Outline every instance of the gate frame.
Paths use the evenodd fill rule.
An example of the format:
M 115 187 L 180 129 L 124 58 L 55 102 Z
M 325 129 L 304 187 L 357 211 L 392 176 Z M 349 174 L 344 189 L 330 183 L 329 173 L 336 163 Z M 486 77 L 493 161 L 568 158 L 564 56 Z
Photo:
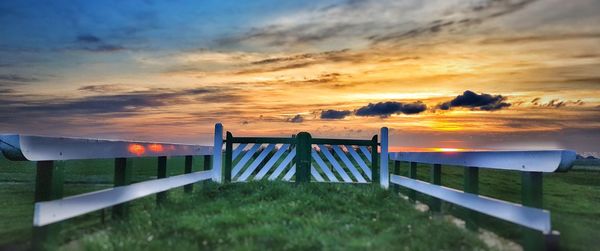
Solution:
M 379 183 L 382 188 L 387 189 L 389 185 L 388 156 L 388 127 L 382 127 L 379 135 L 374 135 L 370 140 L 348 139 L 320 138 L 314 138 L 307 132 L 301 132 L 291 137 L 234 137 L 230 131 L 227 131 L 224 139 L 217 140 L 217 134 L 215 134 L 215 149 L 217 149 L 217 141 L 220 141 L 220 147 L 225 142 L 225 154 L 224 167 L 219 178 L 214 179 L 222 183 L 228 183 L 232 181 L 233 156 L 233 144 L 288 144 L 295 147 L 296 155 L 295 159 L 296 169 L 295 183 L 308 183 L 311 179 L 311 175 L 310 170 L 312 161 L 311 150 L 313 144 L 348 145 L 366 146 L 371 147 L 371 179 L 370 183 L 375 184 Z M 381 154 L 378 150 L 381 145 Z M 380 137 L 381 143 L 377 142 Z M 217 161 L 213 162 L 216 166 Z M 213 169 L 217 172 L 217 168 Z

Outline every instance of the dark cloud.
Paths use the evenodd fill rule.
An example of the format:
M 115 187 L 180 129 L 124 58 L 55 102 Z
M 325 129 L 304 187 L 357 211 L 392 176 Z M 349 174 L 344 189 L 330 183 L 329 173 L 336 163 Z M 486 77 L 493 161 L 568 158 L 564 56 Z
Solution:
M 287 122 L 296 123 L 302 123 L 304 120 L 303 116 L 302 116 L 299 114 L 298 114 L 293 117 L 286 120 Z
M 77 36 L 76 40 L 77 42 L 88 43 L 98 43 L 102 41 L 99 37 L 93 35 L 87 34 L 83 34 L 85 35 L 81 35 Z
M 91 85 L 83 86 L 77 89 L 77 90 L 81 91 L 99 93 L 116 92 L 123 91 L 126 89 L 123 85 L 117 84 L 107 84 L 103 85 Z
M 463 94 L 458 96 L 450 101 L 438 105 L 438 108 L 442 110 L 449 110 L 456 107 L 464 107 L 468 108 L 481 110 L 486 111 L 493 111 L 498 110 L 509 107 L 512 104 L 505 102 L 507 98 L 500 95 L 493 95 L 482 93 L 478 94 L 467 89 Z
M 567 33 L 563 34 L 555 34 L 533 35 L 528 36 L 506 37 L 489 38 L 481 41 L 482 44 L 494 44 L 521 43 L 538 42 L 557 41 L 579 39 L 596 39 L 600 38 L 600 33 Z M 592 54 L 583 55 L 583 58 L 595 56 L 598 55 Z
M 93 46 L 87 46 L 79 48 L 82 50 L 93 52 L 115 52 L 125 50 L 127 49 L 124 46 L 111 44 L 99 44 L 101 45 Z
M 411 103 L 404 103 L 400 102 L 386 101 L 388 102 L 371 103 L 356 110 L 355 113 L 358 116 L 378 116 L 383 118 L 388 117 L 393 114 L 400 114 L 400 113 L 409 115 L 421 113 L 427 109 L 426 105 L 420 101 L 415 102 Z
M 321 111 L 320 118 L 323 119 L 342 119 L 351 114 L 352 112 L 348 110 L 337 110 L 329 109 L 331 110 L 327 110 Z
M 582 100 L 571 101 L 573 100 L 565 100 L 553 99 L 546 103 L 544 103 L 540 102 L 541 98 L 537 97 L 530 101 L 530 103 L 534 106 L 552 108 L 559 108 L 569 106 L 580 106 L 585 104 Z
M 446 13 L 449 17 L 432 21 L 428 23 L 421 24 L 407 31 L 406 30 L 388 33 L 381 35 L 373 35 L 366 38 L 370 40 L 375 44 L 394 42 L 426 35 L 431 35 L 442 32 L 453 32 L 462 31 L 472 26 L 481 24 L 489 20 L 509 14 L 513 13 L 522 9 L 537 0 L 489 0 L 475 2 L 471 7 L 466 10 L 462 9 L 457 9 L 452 11 L 456 15 L 450 15 L 450 13 Z
M 27 77 L 16 74 L 0 74 L 0 82 L 6 82 L 4 81 L 12 82 L 27 83 L 31 82 L 35 82 L 39 81 L 39 79 L 32 77 Z

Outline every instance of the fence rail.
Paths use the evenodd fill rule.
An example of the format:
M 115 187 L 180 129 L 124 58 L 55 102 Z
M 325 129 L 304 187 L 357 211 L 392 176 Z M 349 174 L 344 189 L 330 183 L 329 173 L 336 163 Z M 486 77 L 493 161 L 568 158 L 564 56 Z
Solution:
M 412 201 L 416 200 L 416 191 L 434 198 L 429 204 L 432 211 L 437 212 L 441 210 L 440 204 L 441 200 L 469 209 L 471 212 L 467 220 L 467 226 L 476 229 L 478 224 L 477 212 L 517 224 L 530 230 L 524 230 L 524 245 L 526 250 L 538 250 L 557 246 L 558 236 L 552 232 L 550 212 L 542 209 L 542 177 L 542 173 L 563 172 L 570 169 L 576 157 L 575 151 L 565 150 L 549 150 L 547 151 L 490 151 L 468 152 L 399 152 L 389 153 L 390 159 L 394 161 L 394 171 L 390 176 L 391 182 L 396 190 L 400 186 L 410 189 L 409 197 Z M 522 175 L 522 205 L 479 195 L 479 168 L 516 171 Z M 441 185 L 442 165 L 453 167 L 463 167 L 465 172 L 464 192 Z M 417 163 L 431 164 L 431 183 L 422 181 L 416 179 Z M 400 161 L 410 163 L 408 177 L 399 176 Z

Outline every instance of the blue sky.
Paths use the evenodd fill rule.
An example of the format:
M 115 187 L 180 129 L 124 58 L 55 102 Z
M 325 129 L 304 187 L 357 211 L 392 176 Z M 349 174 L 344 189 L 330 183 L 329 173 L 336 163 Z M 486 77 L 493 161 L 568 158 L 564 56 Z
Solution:
M 429 147 L 510 149 L 517 148 L 574 148 L 581 152 L 599 152 L 595 144 L 600 139 L 600 30 L 600 2 L 595 0 L 476 0 L 420 1 L 416 0 L 262 1 L 1 1 L 0 7 L 0 131 L 33 134 L 191 142 L 209 142 L 211 125 L 221 121 L 231 131 L 248 135 L 288 135 L 305 129 L 315 135 L 368 138 L 382 126 L 392 127 L 391 142 L 396 146 L 410 148 Z

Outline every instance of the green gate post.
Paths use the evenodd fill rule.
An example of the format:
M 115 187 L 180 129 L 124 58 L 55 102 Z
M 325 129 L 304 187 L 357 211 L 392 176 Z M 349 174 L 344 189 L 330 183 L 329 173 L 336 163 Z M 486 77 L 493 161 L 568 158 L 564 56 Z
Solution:
M 296 140 L 296 183 L 309 183 L 311 177 L 310 173 L 311 163 L 311 135 L 307 132 L 301 132 L 297 135 Z
M 380 167 L 378 162 L 379 158 L 378 153 L 378 137 L 379 136 L 375 135 L 372 137 L 371 144 L 371 159 L 372 167 L 371 165 L 372 175 L 372 179 L 371 184 L 379 186 L 380 184 L 380 173 L 379 169 Z
M 479 167 L 465 167 L 464 172 L 464 192 L 474 194 L 479 194 Z M 474 231 L 477 231 L 479 222 L 479 214 L 475 211 L 466 209 L 467 213 L 466 218 L 466 228 Z
M 160 156 L 162 157 L 158 157 L 157 178 L 157 179 L 166 178 L 167 176 L 167 158 L 164 156 Z M 167 191 L 163 191 L 165 192 L 161 192 L 157 193 L 156 198 L 156 204 L 159 205 L 165 202 L 167 197 Z
M 522 180 L 522 204 L 525 206 L 537 208 L 543 208 L 543 192 L 542 185 L 543 187 L 542 177 L 543 177 L 541 172 L 521 172 Z M 523 227 L 522 229 L 523 235 L 523 246 L 524 250 L 544 250 L 544 236 L 541 232 Z
M 417 180 L 417 163 L 415 162 L 410 162 L 410 165 L 408 174 L 409 178 Z M 411 189 L 409 189 L 408 193 L 409 201 L 413 203 L 417 202 L 416 201 L 416 191 Z
M 115 158 L 114 167 L 114 187 L 125 186 L 131 184 L 132 174 L 132 170 L 131 161 L 126 158 Z M 123 203 L 113 206 L 112 211 L 112 217 L 116 219 L 123 218 L 127 216 L 128 212 L 128 207 L 127 203 Z
M 226 142 L 225 163 L 225 167 L 223 170 L 223 183 L 227 183 L 231 182 L 232 163 L 233 139 L 232 133 L 228 131 L 226 134 Z
M 185 156 L 184 171 L 185 175 L 186 174 L 192 173 L 193 165 L 193 156 Z M 193 184 L 189 184 L 184 186 L 184 192 L 187 193 L 191 193 L 193 190 Z
M 37 161 L 36 174 L 35 194 L 34 201 L 36 202 L 49 201 L 62 198 L 63 192 L 63 176 L 64 170 L 62 162 L 55 163 L 54 161 Z M 60 222 L 38 227 L 33 226 L 32 241 L 32 250 L 42 250 L 51 249 L 57 245 L 58 245 L 61 227 Z
M 394 167 L 393 174 L 398 175 L 400 175 L 400 161 L 394 161 Z M 392 183 L 394 193 L 397 195 L 399 193 L 400 187 L 399 185 Z
M 207 171 L 212 169 L 212 161 L 213 163 L 212 155 L 204 155 L 203 166 L 203 171 Z M 209 181 L 204 181 L 202 182 L 203 186 Z
M 439 185 L 441 185 L 441 164 L 434 164 L 432 165 L 431 174 L 431 180 L 432 184 Z M 431 197 L 431 203 L 430 208 L 432 212 L 441 212 L 441 200 L 433 197 Z

